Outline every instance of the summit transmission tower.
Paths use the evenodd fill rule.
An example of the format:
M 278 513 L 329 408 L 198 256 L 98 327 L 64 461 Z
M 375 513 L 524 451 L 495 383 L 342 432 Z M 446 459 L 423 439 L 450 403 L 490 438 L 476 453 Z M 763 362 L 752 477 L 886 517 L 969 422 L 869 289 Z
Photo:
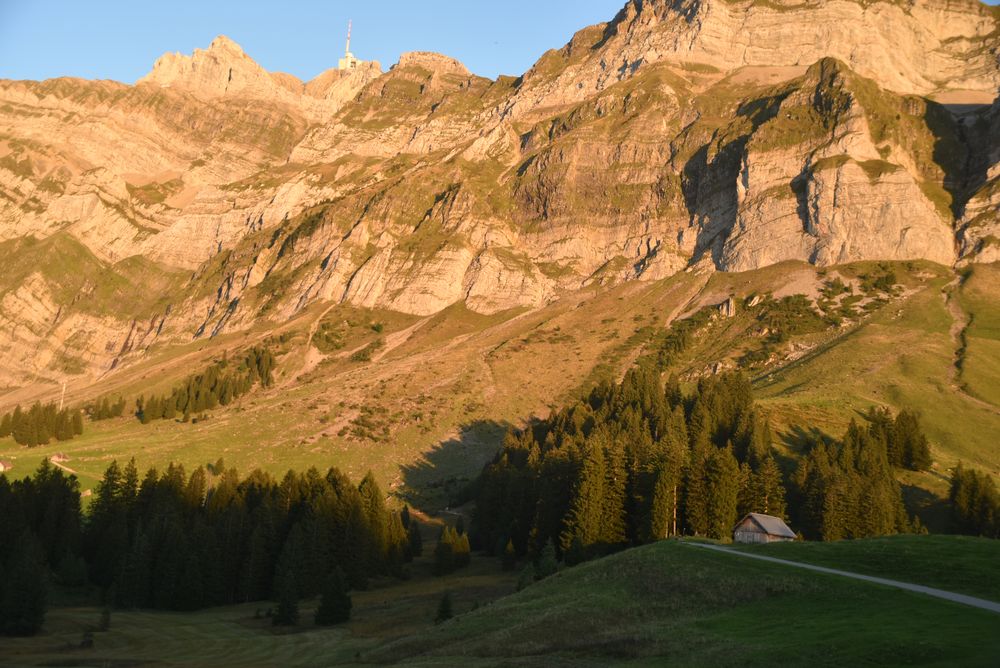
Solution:
M 343 70 L 351 70 L 356 69 L 360 61 L 351 53 L 350 48 L 352 28 L 352 21 L 349 20 L 345 52 L 345 56 L 339 60 L 339 64 L 338 69 Z

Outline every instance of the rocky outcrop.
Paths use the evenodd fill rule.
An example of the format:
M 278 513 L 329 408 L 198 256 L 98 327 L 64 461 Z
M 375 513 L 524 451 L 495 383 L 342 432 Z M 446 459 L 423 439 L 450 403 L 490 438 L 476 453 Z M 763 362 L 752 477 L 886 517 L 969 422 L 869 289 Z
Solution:
M 876 89 L 835 60 L 826 59 L 810 69 L 803 81 L 791 89 L 748 137 L 736 183 L 736 220 L 721 249 L 720 264 L 724 269 L 738 271 L 759 268 L 786 260 L 805 259 L 823 266 L 874 258 L 898 260 L 925 258 L 948 265 L 955 261 L 954 237 L 948 212 L 938 210 L 920 187 L 926 176 L 916 166 L 920 150 L 930 150 L 936 140 L 925 128 L 925 137 L 908 136 L 909 146 L 892 146 L 876 137 L 871 126 L 886 123 L 885 115 L 897 112 L 899 125 L 907 123 L 902 114 L 917 116 L 926 113 L 926 106 L 912 107 L 912 103 Z
M 471 74 L 462 63 L 455 59 L 441 54 L 430 52 L 408 52 L 401 55 L 396 67 L 403 68 L 422 68 L 439 77 L 451 75 L 470 78 Z
M 292 75 L 270 74 L 244 53 L 240 46 L 225 36 L 218 36 L 206 50 L 196 49 L 191 57 L 178 53 L 167 53 L 156 61 L 151 72 L 140 80 L 139 84 L 147 83 L 165 88 L 175 87 L 187 90 L 197 95 L 208 97 L 239 96 L 268 98 L 278 96 L 282 93 L 300 93 L 304 85 Z

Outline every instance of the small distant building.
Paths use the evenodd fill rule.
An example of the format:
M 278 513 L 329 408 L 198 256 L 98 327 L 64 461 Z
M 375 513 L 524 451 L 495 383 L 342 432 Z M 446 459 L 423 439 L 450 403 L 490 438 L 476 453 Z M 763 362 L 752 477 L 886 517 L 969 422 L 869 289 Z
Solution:
M 733 529 L 733 542 L 743 544 L 756 544 L 792 541 L 796 540 L 796 535 L 781 518 L 757 513 L 750 513 L 739 522 Z
M 355 70 L 361 62 L 350 52 L 350 47 L 352 23 L 349 22 L 346 47 L 345 52 L 345 56 L 339 60 L 338 70 Z
M 0 460 L 0 473 L 4 473 L 13 469 L 13 465 L 10 461 L 6 460 Z
M 52 463 L 60 464 L 65 463 L 70 461 L 69 457 L 63 453 L 58 453 L 49 458 Z

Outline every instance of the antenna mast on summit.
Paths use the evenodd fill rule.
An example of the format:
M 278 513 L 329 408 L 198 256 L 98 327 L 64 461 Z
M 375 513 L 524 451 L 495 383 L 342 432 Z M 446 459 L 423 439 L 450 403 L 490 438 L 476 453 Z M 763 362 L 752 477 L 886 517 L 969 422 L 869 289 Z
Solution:
M 339 62 L 338 69 L 343 71 L 357 69 L 359 62 L 350 51 L 352 28 L 352 20 L 349 20 L 346 47 L 344 57 Z

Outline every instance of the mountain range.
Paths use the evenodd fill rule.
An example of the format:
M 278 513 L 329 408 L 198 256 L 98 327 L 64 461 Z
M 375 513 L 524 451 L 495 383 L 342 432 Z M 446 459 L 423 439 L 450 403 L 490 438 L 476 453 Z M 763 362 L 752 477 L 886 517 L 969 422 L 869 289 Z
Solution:
M 947 266 L 1000 259 L 1000 12 L 973 0 L 833 0 L 631 0 L 612 21 L 583 29 L 562 49 L 550 51 L 521 77 L 479 78 L 454 59 L 432 53 L 407 53 L 385 73 L 377 62 L 346 71 L 329 70 L 306 84 L 287 74 L 267 72 L 225 36 L 190 56 L 167 53 L 137 85 L 69 79 L 0 82 L 0 238 L 9 267 L 0 278 L 0 382 L 10 386 L 104 373 L 156 344 L 172 344 L 287 320 L 316 302 L 337 302 L 427 316 L 460 302 L 479 314 L 539 307 L 584 286 L 656 280 L 690 269 L 740 272 L 795 259 L 824 267 L 853 261 L 927 259 Z

